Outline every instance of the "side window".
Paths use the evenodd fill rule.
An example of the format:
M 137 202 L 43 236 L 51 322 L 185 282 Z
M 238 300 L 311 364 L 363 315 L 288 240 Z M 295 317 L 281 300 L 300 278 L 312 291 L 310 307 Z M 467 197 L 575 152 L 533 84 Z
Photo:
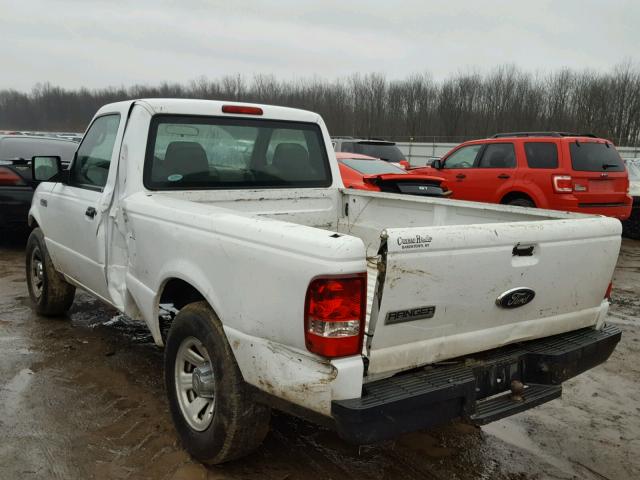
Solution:
M 95 120 L 88 131 L 78 149 L 77 154 L 70 173 L 70 184 L 84 188 L 101 189 L 106 183 L 107 178 L 120 118 L 118 114 L 101 116 Z
M 516 168 L 516 159 L 514 147 L 513 143 L 493 143 L 487 145 L 479 162 L 478 168 Z
M 459 149 L 453 153 L 445 160 L 443 169 L 451 169 L 472 168 L 474 164 L 478 152 L 482 149 L 483 145 L 469 145 L 471 146 L 466 146 Z
M 549 169 L 558 168 L 558 152 L 556 144 L 544 142 L 525 142 L 525 150 L 528 167 L 531 168 L 542 169 L 547 168 Z

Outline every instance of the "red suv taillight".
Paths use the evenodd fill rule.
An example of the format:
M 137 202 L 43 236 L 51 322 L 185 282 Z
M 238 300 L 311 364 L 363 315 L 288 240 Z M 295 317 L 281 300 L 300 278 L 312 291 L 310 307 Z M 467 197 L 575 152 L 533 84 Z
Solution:
M 14 186 L 25 185 L 25 183 L 21 176 L 16 173 L 10 169 L 5 167 L 0 167 L 0 186 Z
M 560 193 L 572 193 L 573 189 L 572 177 L 567 175 L 555 175 L 552 177 L 553 181 L 553 185 L 555 192 Z
M 305 343 L 308 350 L 319 355 L 327 357 L 337 357 L 361 354 L 365 324 L 366 304 L 366 273 L 361 273 L 344 276 L 317 278 L 310 283 L 306 294 L 304 324 L 305 332 Z
M 614 283 L 610 282 L 605 293 L 604 299 L 610 300 L 613 286 L 613 284 Z

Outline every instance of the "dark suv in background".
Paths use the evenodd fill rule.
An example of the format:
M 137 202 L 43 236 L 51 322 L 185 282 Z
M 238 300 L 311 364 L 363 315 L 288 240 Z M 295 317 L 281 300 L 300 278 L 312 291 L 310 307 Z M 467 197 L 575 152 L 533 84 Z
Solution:
M 17 227 L 25 227 L 27 223 L 27 217 L 35 187 L 31 177 L 31 157 L 36 156 L 59 156 L 64 165 L 68 164 L 72 159 L 78 146 L 78 142 L 56 138 L 22 135 L 0 135 L 0 230 Z
M 385 161 L 400 164 L 403 168 L 407 168 L 409 163 L 405 156 L 396 145 L 396 143 L 379 139 L 361 139 L 350 137 L 332 137 L 332 142 L 335 152 L 341 152 L 354 153 L 368 156 L 378 158 Z

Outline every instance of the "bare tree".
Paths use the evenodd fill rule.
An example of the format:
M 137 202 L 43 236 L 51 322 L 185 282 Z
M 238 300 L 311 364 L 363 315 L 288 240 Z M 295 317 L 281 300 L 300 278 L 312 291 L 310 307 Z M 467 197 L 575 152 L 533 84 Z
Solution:
M 303 108 L 321 113 L 332 134 L 419 140 L 424 139 L 461 140 L 489 135 L 497 131 L 522 130 L 552 130 L 590 132 L 609 138 L 620 144 L 636 145 L 640 138 L 640 68 L 627 60 L 608 72 L 561 70 L 544 75 L 527 73 L 512 65 L 500 66 L 483 75 L 476 72 L 458 73 L 436 83 L 427 73 L 389 82 L 381 73 L 359 74 L 331 81 L 319 77 L 301 78 L 288 81 L 279 80 L 272 75 L 257 74 L 248 81 L 239 74 L 225 76 L 219 79 L 198 78 L 185 85 L 165 82 L 155 86 L 138 85 L 90 90 L 85 88 L 71 90 L 45 83 L 38 84 L 29 92 L 0 89 L 0 129 L 33 130 L 83 130 L 93 114 L 102 104 L 132 98 L 169 97 L 214 99 L 258 102 Z

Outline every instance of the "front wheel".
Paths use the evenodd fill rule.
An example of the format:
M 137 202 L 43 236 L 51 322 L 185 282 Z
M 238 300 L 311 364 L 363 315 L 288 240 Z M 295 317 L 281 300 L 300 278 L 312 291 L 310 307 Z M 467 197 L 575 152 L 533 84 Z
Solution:
M 63 276 L 55 270 L 45 244 L 44 237 L 40 228 L 35 228 L 31 233 L 28 239 L 26 249 L 26 272 L 29 295 L 37 313 L 47 316 L 57 316 L 62 315 L 68 311 L 73 302 L 75 294 L 75 287 L 66 282 Z
M 270 409 L 266 406 L 255 402 L 251 392 L 243 379 L 225 335 L 220 320 L 206 302 L 194 302 L 181 309 L 171 326 L 166 343 L 164 366 L 165 370 L 165 382 L 171 414 L 177 431 L 186 450 L 202 463 L 217 464 L 239 458 L 249 453 L 261 444 L 269 429 Z

